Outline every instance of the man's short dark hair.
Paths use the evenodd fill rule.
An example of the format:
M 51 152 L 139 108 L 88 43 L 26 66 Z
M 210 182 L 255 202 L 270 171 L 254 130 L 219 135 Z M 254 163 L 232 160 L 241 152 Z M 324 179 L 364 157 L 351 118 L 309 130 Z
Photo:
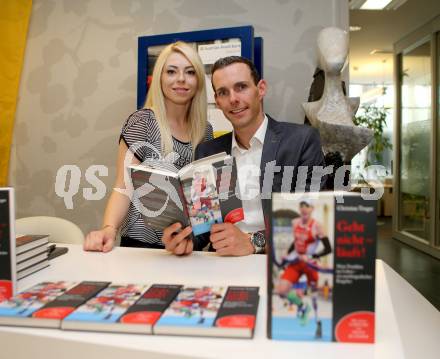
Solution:
M 246 58 L 239 56 L 227 56 L 229 57 L 224 57 L 217 60 L 214 64 L 211 71 L 212 76 L 213 76 L 215 71 L 219 70 L 235 63 L 243 63 L 247 65 L 250 71 L 253 80 L 255 84 L 256 85 L 257 85 L 261 78 L 253 62 Z M 213 88 L 214 88 L 213 82 L 212 84 Z

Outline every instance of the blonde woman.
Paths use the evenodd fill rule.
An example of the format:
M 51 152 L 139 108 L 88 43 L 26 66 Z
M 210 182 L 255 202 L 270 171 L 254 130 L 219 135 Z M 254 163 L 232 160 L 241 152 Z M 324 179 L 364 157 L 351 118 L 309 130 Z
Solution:
M 165 47 L 159 56 L 154 67 L 151 85 L 149 89 L 145 108 L 137 111 L 130 115 L 123 126 L 119 142 L 115 188 L 125 188 L 124 179 L 124 162 L 127 154 L 134 155 L 131 163 L 140 163 L 159 154 L 164 157 L 174 151 L 179 154 L 179 158 L 172 164 L 179 169 L 190 162 L 193 156 L 193 151 L 200 142 L 212 139 L 212 126 L 206 121 L 207 111 L 207 106 L 204 68 L 199 56 L 191 45 L 181 42 L 176 42 Z M 156 248 L 164 248 L 161 238 L 162 233 L 151 228 L 146 227 L 142 219 L 142 215 L 125 195 L 113 190 L 110 197 L 105 211 L 102 228 L 91 232 L 87 235 L 84 244 L 84 250 L 108 252 L 113 248 L 118 230 L 121 234 L 121 246 Z M 144 142 L 148 145 L 136 148 L 135 143 Z

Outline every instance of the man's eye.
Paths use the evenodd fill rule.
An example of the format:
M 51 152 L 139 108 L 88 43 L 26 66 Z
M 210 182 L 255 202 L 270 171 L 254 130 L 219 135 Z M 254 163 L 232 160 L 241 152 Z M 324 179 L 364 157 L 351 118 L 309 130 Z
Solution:
M 247 85 L 245 84 L 238 84 L 238 88 L 239 90 L 243 90 L 247 88 Z
M 224 97 L 222 96 L 226 96 L 226 92 L 224 91 L 218 91 L 217 94 L 217 96 Z

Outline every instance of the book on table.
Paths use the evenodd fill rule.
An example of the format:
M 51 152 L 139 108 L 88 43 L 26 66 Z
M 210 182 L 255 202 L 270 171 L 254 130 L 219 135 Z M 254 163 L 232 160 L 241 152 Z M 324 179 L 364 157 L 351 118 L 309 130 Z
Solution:
M 373 343 L 375 335 L 375 272 L 376 238 L 376 201 L 364 199 L 360 194 L 345 192 L 321 192 L 319 193 L 274 193 L 272 198 L 271 223 L 271 236 L 269 241 L 268 300 L 268 337 L 274 339 L 303 341 L 327 341 Z
M 111 282 L 84 281 L 79 283 L 62 281 L 56 282 L 43 282 L 21 293 L 7 301 L 0 303 L 0 324 L 3 325 L 59 328 L 63 319 L 86 301 L 94 296 L 109 285 Z
M 16 294 L 16 285 L 17 281 L 16 274 L 16 259 L 15 228 L 15 203 L 14 188 L 0 188 L 0 301 L 7 299 Z
M 48 259 L 48 252 L 44 251 L 33 256 L 19 261 L 18 259 L 16 265 L 17 273 L 21 272 L 20 271 L 33 266 L 39 263 L 40 262 L 49 260 Z
M 71 330 L 135 333 L 152 334 L 152 327 L 181 289 L 182 285 L 167 285 L 157 284 L 150 287 L 138 284 L 121 284 L 113 283 L 64 319 L 62 323 L 62 329 Z
M 231 337 L 252 338 L 256 322 L 256 318 L 259 299 L 258 287 L 241 287 L 201 286 L 199 287 L 186 287 L 182 289 L 175 299 L 157 322 L 153 329 L 154 334 L 173 335 L 187 335 L 221 337 Z
M 37 255 L 44 253 L 48 254 L 48 252 L 49 248 L 47 244 L 43 244 L 43 245 L 36 247 L 20 253 L 16 255 L 16 259 L 17 263 L 23 262 L 24 261 Z
M 17 256 L 30 250 L 37 248 L 47 248 L 49 240 L 49 235 L 40 235 L 28 234 L 24 235 L 18 234 L 16 237 L 16 252 Z
M 20 280 L 36 272 L 49 266 L 48 253 L 48 243 L 49 235 L 40 235 L 28 234 L 24 235 L 20 234 L 16 234 L 16 262 L 17 280 Z
M 29 266 L 18 271 L 16 275 L 17 276 L 17 280 L 21 280 L 37 272 L 50 266 L 50 262 L 47 258 L 43 260 Z
M 259 287 L 239 286 L 203 286 L 193 287 L 171 284 L 154 284 L 150 286 L 143 284 L 129 284 L 89 281 L 78 282 L 59 281 L 55 282 L 42 282 L 0 303 L 0 325 L 51 328 L 59 328 L 66 330 L 173 335 L 194 335 L 201 336 L 253 338 L 259 301 Z
M 147 226 L 161 230 L 176 222 L 180 222 L 185 227 L 191 224 L 194 236 L 209 232 L 212 224 L 226 222 L 235 223 L 244 219 L 242 204 L 241 200 L 236 196 L 237 176 L 235 160 L 224 152 L 192 162 L 179 170 L 172 170 L 161 162 L 146 162 L 141 165 L 130 166 L 131 176 L 135 192 L 133 198 L 133 203 L 143 215 L 144 220 Z
M 6 301 L 0 302 L 0 325 L 23 326 L 35 326 L 35 320 L 32 316 L 33 313 L 41 308 L 45 305 L 53 300 L 75 284 L 74 282 L 66 281 L 59 281 L 55 282 L 42 282 L 20 293 Z

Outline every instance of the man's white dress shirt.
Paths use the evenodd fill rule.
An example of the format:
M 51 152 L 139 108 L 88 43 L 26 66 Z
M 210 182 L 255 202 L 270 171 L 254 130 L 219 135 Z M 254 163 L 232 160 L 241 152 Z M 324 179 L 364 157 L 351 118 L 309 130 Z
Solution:
M 244 232 L 249 233 L 264 230 L 265 226 L 260 194 L 260 166 L 264 141 L 268 123 L 268 119 L 266 114 L 262 123 L 251 139 L 249 149 L 241 148 L 235 139 L 235 133 L 233 133 L 232 140 L 231 154 L 235 157 L 237 168 L 237 175 L 239 183 L 239 196 L 243 202 L 244 220 L 235 224 Z

